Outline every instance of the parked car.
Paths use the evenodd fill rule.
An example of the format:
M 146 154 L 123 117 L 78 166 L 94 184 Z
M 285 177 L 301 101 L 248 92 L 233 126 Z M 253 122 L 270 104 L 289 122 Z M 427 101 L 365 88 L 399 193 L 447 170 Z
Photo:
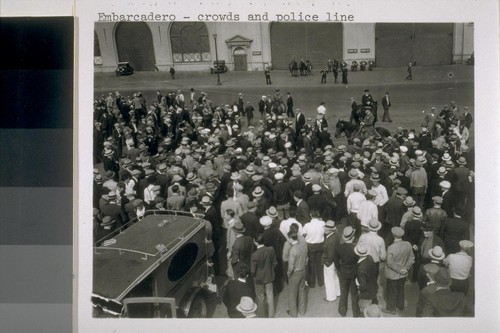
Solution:
M 140 221 L 134 219 L 107 237 L 96 242 L 93 257 L 93 291 L 91 299 L 94 309 L 94 317 L 161 318 L 202 318 L 207 317 L 209 297 L 217 292 L 212 265 L 209 259 L 209 250 L 206 231 L 206 221 L 188 212 L 149 210 Z
M 221 61 L 214 61 L 213 63 L 213 67 L 210 68 L 210 73 L 213 74 L 219 73 L 223 73 L 227 72 L 228 69 L 226 65 L 224 60 L 219 60 Z
M 117 67 L 115 70 L 115 72 L 116 76 L 129 75 L 133 74 L 133 70 L 134 71 L 129 62 L 119 62 Z

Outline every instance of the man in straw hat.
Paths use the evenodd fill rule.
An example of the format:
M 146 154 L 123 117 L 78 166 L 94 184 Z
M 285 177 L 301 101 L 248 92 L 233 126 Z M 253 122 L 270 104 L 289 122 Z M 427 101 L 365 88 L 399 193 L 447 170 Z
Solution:
M 379 266 L 380 262 L 384 262 L 386 259 L 386 250 L 385 243 L 383 238 L 376 233 L 381 229 L 382 224 L 375 218 L 370 220 L 368 224 L 368 232 L 361 235 L 358 241 L 358 244 L 362 244 L 367 249 L 368 253 L 377 267 L 376 273 L 376 277 L 378 278 L 379 270 Z
M 240 302 L 236 307 L 236 308 L 244 317 L 245 318 L 253 318 L 257 317 L 256 312 L 258 308 L 257 304 L 253 302 L 252 298 L 247 296 L 243 296 L 245 297 L 242 297 Z
M 405 283 L 410 269 L 415 261 L 415 258 L 411 244 L 407 241 L 403 241 L 404 230 L 400 227 L 395 226 L 390 230 L 394 238 L 394 242 L 387 248 L 387 259 L 385 267 L 386 287 L 386 308 L 381 311 L 395 315 L 396 313 L 396 309 L 403 311 L 405 302 Z
M 378 284 L 377 280 L 378 274 L 378 268 L 373 259 L 369 254 L 367 247 L 363 244 L 358 243 L 354 249 L 355 254 L 359 257 L 356 269 L 356 279 L 358 287 L 359 305 L 360 311 L 363 312 L 365 308 L 373 304 L 378 304 L 377 296 L 378 290 Z
M 345 317 L 347 313 L 348 301 L 349 292 L 351 295 L 351 302 L 353 317 L 360 317 L 361 315 L 358 303 L 358 292 L 356 286 L 356 273 L 358 258 L 354 251 L 355 245 L 353 242 L 355 238 L 355 230 L 350 226 L 348 226 L 343 229 L 342 236 L 342 241 L 337 247 L 333 254 L 333 258 L 336 269 L 339 273 L 340 293 L 340 298 L 338 306 L 338 311 L 341 316 Z
M 231 264 L 234 272 L 238 272 L 238 265 L 244 264 L 248 267 L 250 267 L 251 261 L 251 256 L 253 252 L 254 248 L 253 238 L 244 235 L 245 231 L 246 231 L 245 227 L 241 221 L 237 220 L 232 226 L 232 228 L 236 236 L 236 237 L 228 255 L 229 255 Z
M 340 242 L 339 234 L 335 231 L 337 230 L 334 220 L 327 220 L 324 227 L 325 237 L 322 248 L 322 253 L 323 271 L 325 287 L 326 297 L 323 299 L 328 302 L 332 302 L 336 300 L 338 295 L 340 297 L 340 285 L 338 276 L 335 267 L 333 257 L 337 246 Z

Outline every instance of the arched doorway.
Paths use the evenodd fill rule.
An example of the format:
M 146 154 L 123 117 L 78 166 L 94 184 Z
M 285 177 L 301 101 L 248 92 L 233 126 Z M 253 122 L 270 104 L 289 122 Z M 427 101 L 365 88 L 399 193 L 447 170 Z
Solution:
M 287 69 L 293 55 L 296 61 L 300 61 L 300 59 L 309 57 L 313 67 L 319 68 L 327 64 L 328 59 L 342 59 L 343 45 L 343 30 L 342 23 L 293 23 L 273 22 L 270 27 L 271 49 L 271 53 L 273 69 Z
M 172 47 L 172 58 L 175 63 L 211 62 L 211 58 L 209 38 L 208 30 L 204 22 L 175 22 L 171 25 L 170 34 L 170 39 Z
M 234 62 L 234 70 L 237 71 L 247 71 L 247 54 L 245 49 L 240 47 L 239 47 L 234 50 L 233 54 Z
M 154 52 L 153 42 L 151 32 L 146 23 L 140 22 L 119 22 L 115 31 L 115 36 L 118 59 L 119 62 L 130 62 L 131 66 L 137 71 L 154 71 L 156 63 Z
M 453 23 L 377 23 L 375 29 L 376 45 L 376 61 L 378 67 L 395 67 L 406 66 L 410 61 L 415 62 L 419 65 L 439 65 L 450 64 L 452 59 L 453 45 Z

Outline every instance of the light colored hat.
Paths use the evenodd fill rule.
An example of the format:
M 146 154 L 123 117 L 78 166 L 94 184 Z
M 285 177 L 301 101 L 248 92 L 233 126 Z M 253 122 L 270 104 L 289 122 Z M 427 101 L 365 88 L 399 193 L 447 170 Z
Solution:
M 391 228 L 391 233 L 392 233 L 394 237 L 398 238 L 402 238 L 404 234 L 404 230 L 400 227 L 396 226 Z
M 368 255 L 368 251 L 365 245 L 364 244 L 360 244 L 358 243 L 354 249 L 354 251 L 358 256 L 363 257 Z
M 355 230 L 350 226 L 346 226 L 343 231 L 342 237 L 344 240 L 348 240 L 352 239 L 355 235 Z
M 321 190 L 321 186 L 317 184 L 313 184 L 315 185 L 312 185 L 312 191 L 315 192 L 320 192 Z
M 445 258 L 445 255 L 442 248 L 439 246 L 434 246 L 433 248 L 428 251 L 429 256 L 433 259 L 437 260 L 441 260 Z
M 446 189 L 450 189 L 451 187 L 451 183 L 448 181 L 442 181 L 439 183 L 439 187 L 440 186 Z
M 274 218 L 278 217 L 278 213 L 275 207 L 274 206 L 270 206 L 266 211 L 267 216 L 272 217 L 270 218 Z
M 275 176 L 274 176 L 276 180 L 283 180 L 284 176 L 284 174 L 282 173 L 276 173 Z
M 368 229 L 371 231 L 377 231 L 381 228 L 382 224 L 376 218 L 372 218 L 369 222 L 368 225 Z
M 380 308 L 377 304 L 371 304 L 363 310 L 364 316 L 366 318 L 375 318 L 382 317 L 382 314 Z
M 459 243 L 460 247 L 464 250 L 468 250 L 473 247 L 474 243 L 468 240 L 461 240 Z
M 329 221 L 326 221 L 324 228 L 330 230 L 335 230 L 336 228 L 335 222 L 331 220 L 327 220 Z
M 256 197 L 261 197 L 264 193 L 261 187 L 256 187 L 254 191 L 252 193 L 253 196 Z
M 257 304 L 253 301 L 251 297 L 245 296 L 243 297 L 241 297 L 240 302 L 236 307 L 237 310 L 242 313 L 252 313 L 256 311 L 257 309 Z
M 272 223 L 272 218 L 268 216 L 262 216 L 259 220 L 260 224 L 264 227 L 270 226 Z

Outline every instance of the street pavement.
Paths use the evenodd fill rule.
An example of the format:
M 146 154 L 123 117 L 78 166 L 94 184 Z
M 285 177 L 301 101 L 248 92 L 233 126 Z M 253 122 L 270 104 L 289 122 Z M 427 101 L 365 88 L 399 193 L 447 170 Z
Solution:
M 130 96 L 135 92 L 141 92 L 146 98 L 148 105 L 154 100 L 158 89 L 163 93 L 180 90 L 188 98 L 190 89 L 194 88 L 198 96 L 202 91 L 206 92 L 215 105 L 230 104 L 236 101 L 241 91 L 244 101 L 250 101 L 257 110 L 257 104 L 262 95 L 274 95 L 275 89 L 279 89 L 286 99 L 286 92 L 291 92 L 295 103 L 295 108 L 300 108 L 308 118 L 316 115 L 316 107 L 324 101 L 327 109 L 326 114 L 333 134 L 335 122 L 340 119 L 349 120 L 351 95 L 359 104 L 364 90 L 369 89 L 374 99 L 380 102 L 386 91 L 390 93 L 392 105 L 390 112 L 393 123 L 378 123 L 378 126 L 385 127 L 393 133 L 398 126 L 419 130 L 423 117 L 422 110 L 429 112 L 432 106 L 436 106 L 439 110 L 453 100 L 461 107 L 468 106 L 474 116 L 474 67 L 465 65 L 413 67 L 413 81 L 405 81 L 406 68 L 376 68 L 370 72 L 349 72 L 349 84 L 334 83 L 333 76 L 329 73 L 326 84 L 320 84 L 319 70 L 313 71 L 313 75 L 305 77 L 290 77 L 288 71 L 272 71 L 272 85 L 266 85 L 263 72 L 227 72 L 220 75 L 222 85 L 216 85 L 217 75 L 206 72 L 178 72 L 174 81 L 167 72 L 137 72 L 129 76 L 116 77 L 113 73 L 94 73 L 94 94 L 95 98 L 108 93 L 118 91 L 124 96 Z M 331 302 L 322 301 L 325 296 L 324 286 L 308 289 L 308 303 L 305 317 L 340 317 L 337 311 L 339 301 Z M 397 317 L 411 317 L 415 315 L 415 304 L 418 297 L 418 285 L 406 282 L 406 306 L 404 312 L 398 312 Z M 287 286 L 276 299 L 276 318 L 287 318 Z M 214 318 L 227 318 L 226 309 L 217 296 L 210 300 Z M 385 307 L 383 292 L 385 284 L 382 264 L 380 269 L 378 301 L 381 307 Z M 332 136 L 335 144 L 346 143 L 345 138 L 336 139 Z M 218 286 L 222 285 L 225 277 L 217 276 Z M 260 120 L 260 114 L 255 111 L 255 120 Z M 350 303 L 347 317 L 352 317 Z M 379 107 L 379 119 L 384 110 Z M 473 129 L 470 140 L 473 141 Z M 242 122 L 246 127 L 246 119 Z M 468 297 L 474 297 L 472 292 Z

